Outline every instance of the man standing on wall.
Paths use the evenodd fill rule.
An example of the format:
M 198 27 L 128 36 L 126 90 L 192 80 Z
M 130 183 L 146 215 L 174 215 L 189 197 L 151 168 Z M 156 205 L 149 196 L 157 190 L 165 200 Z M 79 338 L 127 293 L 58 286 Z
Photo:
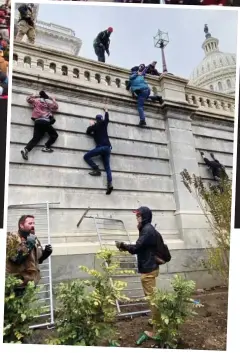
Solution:
M 113 189 L 112 180 L 112 174 L 110 164 L 110 159 L 111 151 L 112 147 L 108 135 L 108 130 L 107 132 L 109 121 L 109 115 L 107 107 L 104 108 L 105 114 L 105 118 L 100 113 L 96 117 L 96 122 L 91 122 L 91 124 L 88 128 L 86 132 L 88 135 L 93 137 L 96 143 L 96 147 L 84 155 L 84 159 L 93 170 L 93 171 L 89 173 L 92 176 L 101 176 L 101 172 L 99 168 L 96 164 L 92 159 L 92 157 L 101 156 L 103 163 L 107 176 L 107 190 L 105 194 L 110 195 Z
M 113 31 L 113 29 L 114 28 L 110 27 L 108 29 L 99 33 L 95 39 L 93 43 L 93 46 L 99 62 L 101 62 L 105 63 L 105 50 L 109 57 L 110 55 L 109 47 L 110 45 L 110 36 Z
M 163 100 L 161 96 L 155 95 L 157 96 L 150 96 L 150 92 L 151 92 L 147 82 L 145 80 L 145 76 L 150 65 L 146 67 L 143 63 L 142 65 L 139 66 L 138 71 L 132 71 L 132 72 L 129 79 L 130 83 L 129 84 L 131 90 L 137 97 L 137 106 L 139 114 L 140 119 L 139 126 L 141 127 L 146 126 L 146 121 L 144 111 L 144 104 L 146 100 L 150 99 L 153 101 L 159 101 L 160 104 L 162 104 Z
M 50 98 L 44 91 L 40 91 L 39 96 L 31 96 L 27 98 L 27 102 L 33 106 L 32 119 L 34 122 L 34 130 L 33 137 L 26 146 L 21 152 L 23 159 L 28 160 L 28 153 L 37 145 L 40 140 L 44 137 L 45 133 L 48 133 L 49 137 L 48 141 L 46 142 L 45 147 L 41 150 L 44 152 L 53 152 L 53 149 L 51 147 L 58 137 L 58 135 L 54 127 L 52 125 L 56 122 L 52 114 L 58 110 L 58 105 L 54 97 Z
M 52 246 L 49 244 L 43 249 L 40 242 L 35 235 L 35 221 L 34 216 L 30 215 L 24 215 L 20 217 L 18 224 L 18 232 L 11 232 L 7 233 L 7 245 L 6 268 L 6 274 L 15 276 L 22 281 L 21 286 L 17 287 L 15 291 L 16 295 L 23 295 L 28 282 L 32 281 L 37 285 L 41 278 L 40 273 L 39 264 L 42 264 L 52 253 Z
M 34 11 L 33 13 L 34 4 L 30 3 L 32 4 L 24 4 L 19 7 L 18 10 L 20 14 L 20 18 L 18 22 L 18 31 L 16 36 L 16 40 L 21 42 L 25 34 L 26 35 L 30 44 L 34 44 L 36 35 L 35 26 Z

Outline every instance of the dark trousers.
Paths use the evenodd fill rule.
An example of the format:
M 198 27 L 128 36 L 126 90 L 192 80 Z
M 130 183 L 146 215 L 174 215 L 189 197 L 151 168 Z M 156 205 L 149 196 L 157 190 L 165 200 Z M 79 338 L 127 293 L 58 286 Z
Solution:
M 41 120 L 36 120 L 34 126 L 33 138 L 30 140 L 26 147 L 26 148 L 29 152 L 38 144 L 40 140 L 44 137 L 45 133 L 48 133 L 49 137 L 49 138 L 45 145 L 48 148 L 50 148 L 53 143 L 57 140 L 58 136 L 58 135 L 55 129 L 49 122 Z
M 144 121 L 145 120 L 144 105 L 145 101 L 149 99 L 153 100 L 151 101 L 156 101 L 160 98 L 156 96 L 150 96 L 150 90 L 148 87 L 147 89 L 141 90 L 137 92 L 137 107 L 139 114 L 140 120 Z
M 110 166 L 110 162 L 111 148 L 107 146 L 100 146 L 102 147 L 97 147 L 92 150 L 88 152 L 84 155 L 84 159 L 92 169 L 96 170 L 98 167 L 94 161 L 93 162 L 92 157 L 101 156 L 103 162 L 104 168 L 106 172 L 107 176 L 107 180 L 110 184 L 112 181 L 112 175 Z
M 0 228 L 3 228 L 4 212 L 4 208 L 5 186 L 5 170 L 6 148 L 6 143 L 7 121 L 7 108 L 8 100 L 6 99 L 0 99 L 0 166 L 1 164 L 0 173 L 0 211 L 1 209 L 0 216 Z
M 216 181 L 220 181 L 221 177 L 221 169 L 219 165 L 219 161 L 217 160 L 211 161 L 207 158 L 204 158 L 204 160 L 207 166 L 211 169 L 213 177 Z
M 95 54 L 97 55 L 99 63 L 100 62 L 106 63 L 105 62 L 105 50 L 102 46 L 96 45 L 94 46 Z

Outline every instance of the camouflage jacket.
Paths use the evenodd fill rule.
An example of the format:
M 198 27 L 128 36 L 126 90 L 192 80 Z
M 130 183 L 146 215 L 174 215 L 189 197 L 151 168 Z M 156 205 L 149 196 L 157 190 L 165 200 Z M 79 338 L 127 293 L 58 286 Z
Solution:
M 40 281 L 40 276 L 39 261 L 43 254 L 43 249 L 39 240 L 36 237 L 36 242 L 34 246 L 29 245 L 26 239 L 20 236 L 19 232 L 7 232 L 7 240 L 6 263 L 6 274 L 10 274 L 15 276 L 23 280 L 23 285 L 27 285 L 28 281 L 34 281 L 36 285 Z

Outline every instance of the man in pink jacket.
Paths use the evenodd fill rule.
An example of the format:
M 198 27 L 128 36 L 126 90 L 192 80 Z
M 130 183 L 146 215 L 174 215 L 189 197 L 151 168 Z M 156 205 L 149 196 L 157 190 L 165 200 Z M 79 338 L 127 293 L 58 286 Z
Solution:
M 34 122 L 34 130 L 33 137 L 26 146 L 21 152 L 23 159 L 28 160 L 28 153 L 38 144 L 40 140 L 44 137 L 45 133 L 48 133 L 49 137 L 48 141 L 45 143 L 45 147 L 41 150 L 44 152 L 53 152 L 53 149 L 51 147 L 57 139 L 58 135 L 55 129 L 52 125 L 54 124 L 55 120 L 52 114 L 58 110 L 58 105 L 54 97 L 50 98 L 44 91 L 40 91 L 39 96 L 31 96 L 27 98 L 27 102 L 32 105 L 33 109 L 32 115 L 32 119 Z

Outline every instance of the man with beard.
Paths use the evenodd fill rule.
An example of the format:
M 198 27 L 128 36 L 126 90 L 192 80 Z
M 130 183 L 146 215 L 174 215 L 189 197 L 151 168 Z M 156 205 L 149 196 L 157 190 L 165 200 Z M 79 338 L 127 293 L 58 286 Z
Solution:
M 110 45 L 110 36 L 113 31 L 113 29 L 114 28 L 110 27 L 108 29 L 99 33 L 95 39 L 93 43 L 93 46 L 99 62 L 101 62 L 105 63 L 105 50 L 109 57 L 110 55 L 109 47 Z
M 34 282 L 36 286 L 40 280 L 40 273 L 39 264 L 43 263 L 52 253 L 52 247 L 50 244 L 46 245 L 44 249 L 35 234 L 35 220 L 33 215 L 22 215 L 18 222 L 18 232 L 11 232 L 7 233 L 7 243 L 6 266 L 6 274 L 15 276 L 22 281 L 22 284 L 15 289 L 15 293 L 20 296 L 24 294 L 28 282 Z
M 156 279 L 159 274 L 159 267 L 160 265 L 170 261 L 171 257 L 168 248 L 164 243 L 163 239 L 159 232 L 155 229 L 151 223 L 152 221 L 152 211 L 147 207 L 143 206 L 133 212 L 136 214 L 137 222 L 137 227 L 139 231 L 139 237 L 136 244 L 126 244 L 122 242 L 116 242 L 117 248 L 121 251 L 127 251 L 131 254 L 137 254 L 138 271 L 141 275 L 141 281 L 144 293 L 146 297 L 152 295 L 156 286 Z M 145 333 L 147 337 L 151 338 L 154 336 L 153 332 L 146 331 Z M 152 316 L 154 321 L 157 311 L 152 308 Z M 151 323 L 151 319 L 149 323 Z

